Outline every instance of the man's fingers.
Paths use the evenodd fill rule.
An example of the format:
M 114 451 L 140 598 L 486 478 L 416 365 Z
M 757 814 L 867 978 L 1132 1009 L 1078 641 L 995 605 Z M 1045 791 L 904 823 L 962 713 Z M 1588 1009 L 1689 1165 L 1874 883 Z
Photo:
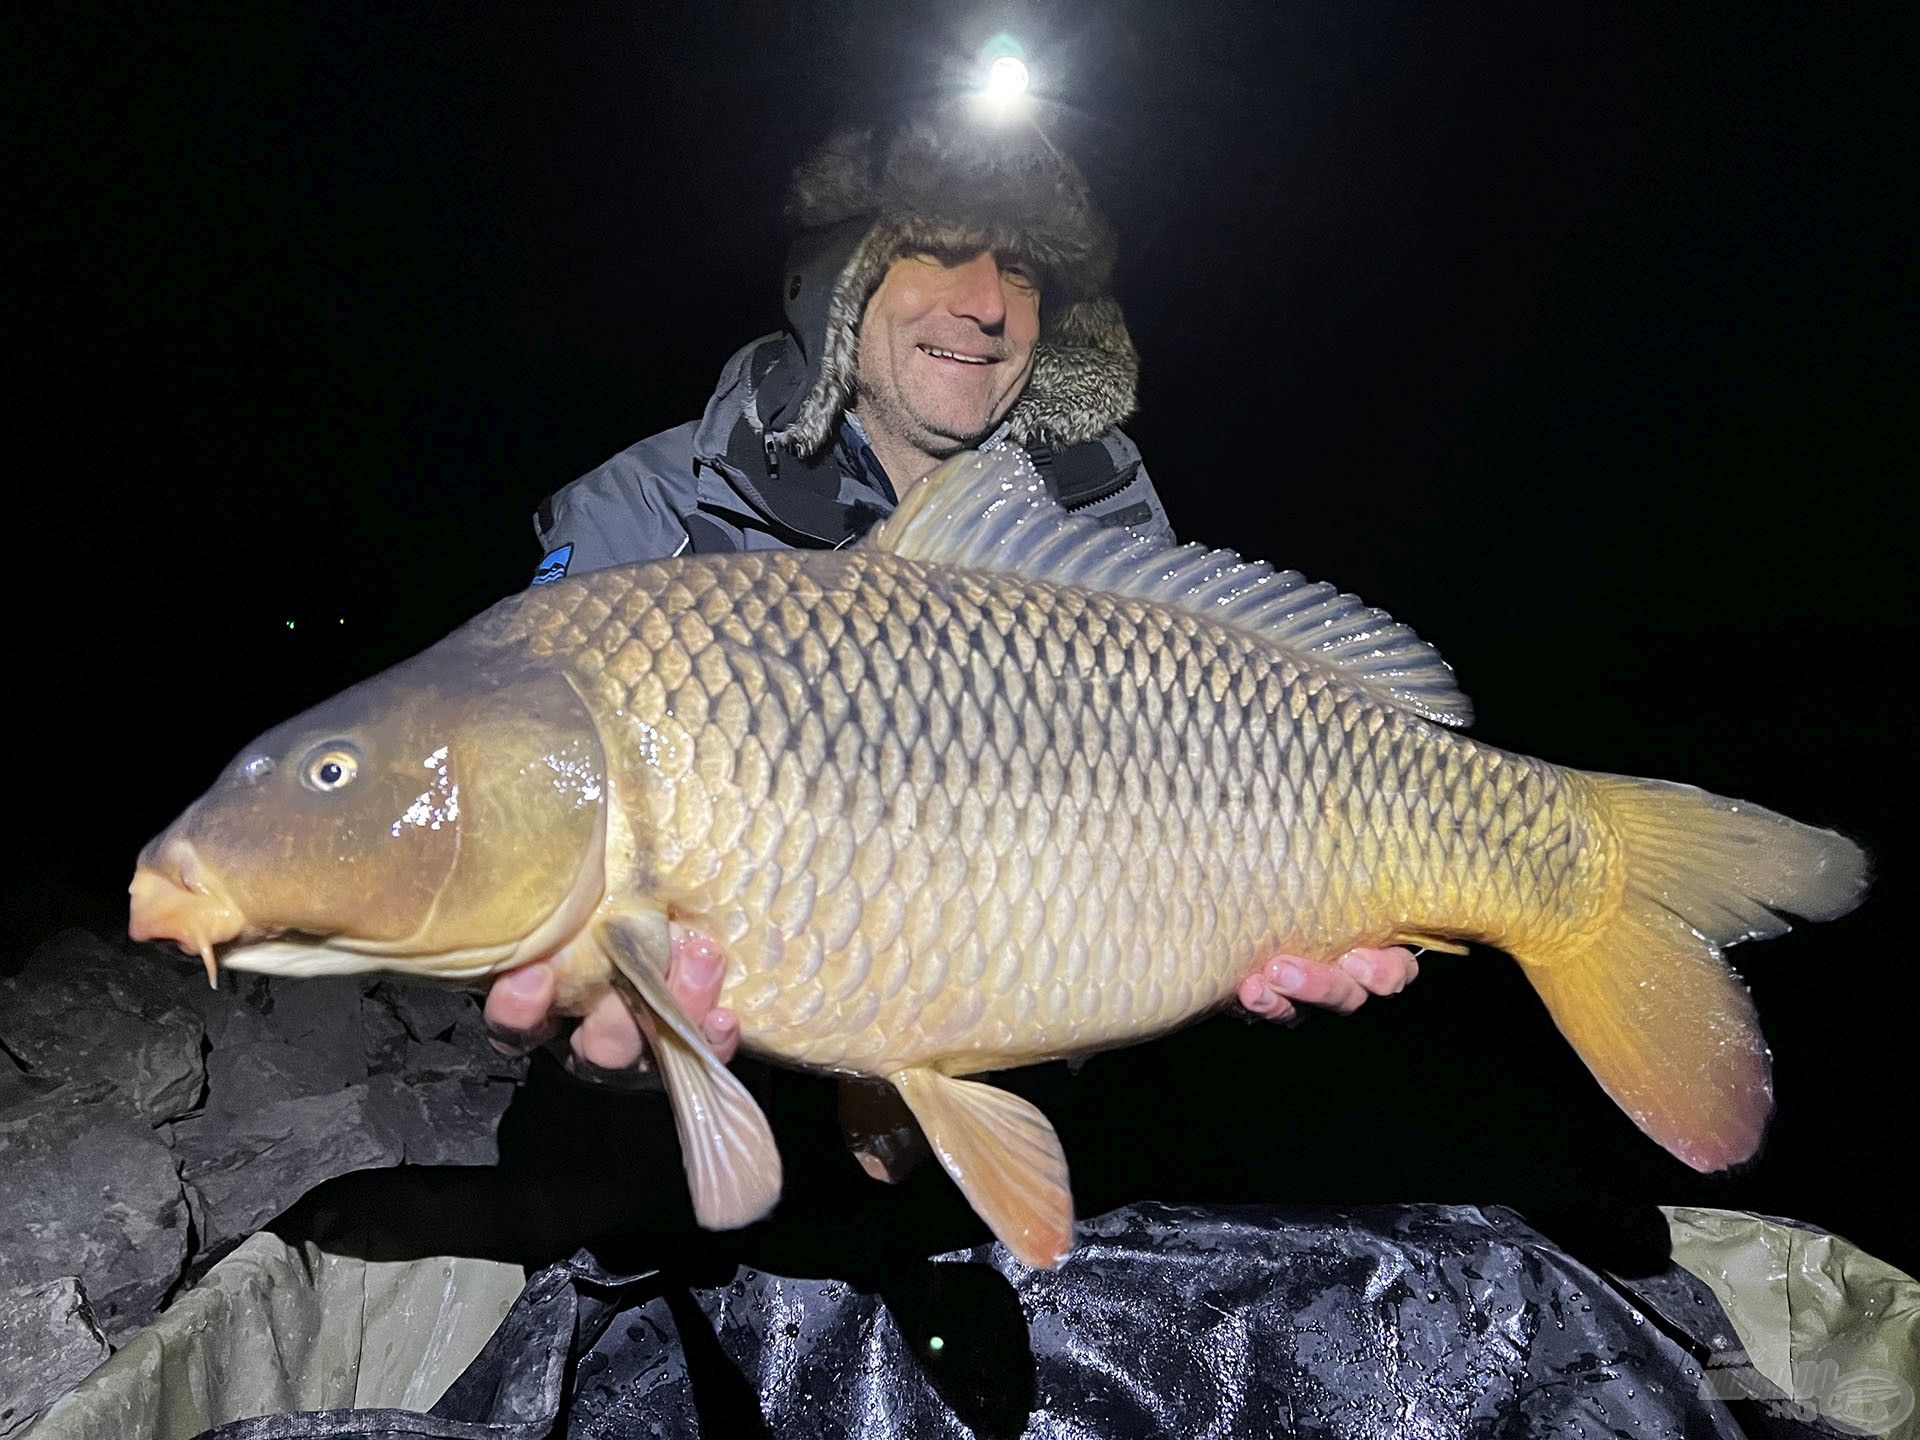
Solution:
M 719 946 L 706 935 L 674 923 L 670 927 L 671 948 L 668 976 L 669 988 L 685 1013 L 699 1024 L 705 1040 L 721 1063 L 729 1063 L 737 1051 L 739 1040 L 738 1016 L 730 1009 L 716 1006 L 725 975 L 725 957 Z
M 1418 966 L 1411 952 L 1403 947 L 1357 948 L 1340 959 L 1339 967 L 1372 994 L 1384 996 L 1398 993 L 1418 975 Z
M 719 946 L 705 935 L 674 922 L 670 926 L 670 958 L 668 974 L 669 989 L 688 1016 L 698 1019 L 714 1007 L 724 978 L 725 960 Z
M 737 1016 L 730 1008 L 716 1007 L 707 1014 L 702 1026 L 702 1033 L 713 1053 L 724 1064 L 730 1062 L 737 1052 L 739 1044 L 739 1024 Z
M 1290 1001 L 1269 983 L 1263 970 L 1243 980 L 1238 991 L 1238 997 L 1242 1006 L 1255 1017 L 1290 1025 L 1298 1024 L 1299 1017 Z
M 716 1004 L 725 977 L 725 958 L 718 945 L 701 933 L 672 926 L 668 985 L 683 1011 L 699 1025 L 703 1035 L 722 1063 L 732 1060 L 739 1043 L 738 1015 Z M 523 1054 L 557 1035 L 560 1023 L 552 1011 L 557 983 L 550 964 L 535 961 L 498 978 L 489 990 L 483 1011 L 493 1044 L 504 1053 Z M 615 1083 L 641 1065 L 647 1054 L 646 1041 L 621 996 L 609 990 L 575 1028 L 570 1039 L 573 1074 L 592 1083 Z
M 555 979 L 551 967 L 543 961 L 521 966 L 496 979 L 490 987 L 482 1013 L 493 1047 L 502 1054 L 523 1055 L 557 1035 L 558 1025 L 551 1012 L 555 990 Z
M 571 1038 L 571 1049 L 578 1060 L 602 1072 L 627 1070 L 636 1066 L 645 1053 L 645 1045 L 636 1022 L 619 993 L 610 991 L 600 998 L 575 1030 Z
M 1269 961 L 1264 970 L 1267 981 L 1283 995 L 1296 1002 L 1347 1014 L 1355 1010 L 1365 1001 L 1368 993 L 1356 979 L 1335 965 L 1288 956 L 1279 956 Z

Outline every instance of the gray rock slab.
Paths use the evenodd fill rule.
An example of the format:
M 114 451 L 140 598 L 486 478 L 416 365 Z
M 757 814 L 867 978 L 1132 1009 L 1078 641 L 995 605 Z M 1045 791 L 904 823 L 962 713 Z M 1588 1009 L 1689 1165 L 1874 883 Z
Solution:
M 110 1335 L 143 1325 L 180 1280 L 189 1255 L 188 1211 L 171 1150 L 103 1081 L 89 1086 L 70 1082 L 0 1115 L 0 1157 L 4 1158 L 6 1183 L 0 1190 L 0 1287 L 8 1288 L 76 1275 L 82 1277 L 95 1314 Z
M 88 1376 L 111 1354 L 107 1338 L 93 1316 L 77 1277 L 67 1276 L 0 1291 L 0 1440 L 20 1434 L 42 1411 Z
M 83 931 L 67 930 L 35 951 L 20 974 L 0 982 L 0 1040 L 34 1077 L 56 1080 L 109 1081 L 143 1118 L 155 1125 L 197 1104 L 203 1087 L 201 1018 L 188 1001 L 189 980 L 177 969 L 140 963 L 137 949 L 104 943 Z
M 201 1252 L 217 1254 L 249 1235 L 320 1182 L 360 1169 L 401 1163 L 405 1147 L 370 1114 L 368 1086 L 363 1083 L 319 1095 L 273 1100 L 239 1109 L 205 1112 L 173 1126 L 181 1177 L 197 1192 L 196 1214 Z

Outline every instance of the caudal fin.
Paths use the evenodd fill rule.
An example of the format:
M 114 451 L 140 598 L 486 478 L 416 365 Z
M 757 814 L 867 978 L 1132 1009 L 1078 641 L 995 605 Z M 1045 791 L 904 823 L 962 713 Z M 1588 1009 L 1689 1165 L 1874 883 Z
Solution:
M 1581 775 L 1621 842 L 1626 878 L 1617 909 L 1595 932 L 1513 950 L 1558 1025 L 1607 1092 L 1648 1135 L 1698 1171 L 1714 1171 L 1746 1160 L 1758 1149 L 1772 1106 L 1770 1059 L 1747 990 L 1720 955 L 1727 944 L 1782 934 L 1790 928 L 1776 910 L 1815 920 L 1835 919 L 1859 904 L 1868 883 L 1867 856 L 1853 841 L 1762 809 L 1681 785 L 1611 776 Z

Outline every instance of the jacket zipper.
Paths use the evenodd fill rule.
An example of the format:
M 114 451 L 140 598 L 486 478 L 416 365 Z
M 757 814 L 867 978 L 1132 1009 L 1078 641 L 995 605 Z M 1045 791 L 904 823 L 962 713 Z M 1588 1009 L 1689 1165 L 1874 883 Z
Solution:
M 1061 506 L 1070 514 L 1110 499 L 1132 484 L 1137 475 L 1138 463 L 1128 466 L 1103 488 L 1087 496 L 1075 499 L 1072 503 Z

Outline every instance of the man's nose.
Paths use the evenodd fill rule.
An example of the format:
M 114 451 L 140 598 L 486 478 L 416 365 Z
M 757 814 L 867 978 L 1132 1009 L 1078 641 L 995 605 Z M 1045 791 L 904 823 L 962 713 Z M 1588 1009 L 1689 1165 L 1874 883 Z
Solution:
M 956 316 L 973 320 L 984 330 L 997 332 L 1004 324 L 1007 314 L 998 261 L 990 252 L 983 251 L 973 257 L 950 267 L 947 307 Z

